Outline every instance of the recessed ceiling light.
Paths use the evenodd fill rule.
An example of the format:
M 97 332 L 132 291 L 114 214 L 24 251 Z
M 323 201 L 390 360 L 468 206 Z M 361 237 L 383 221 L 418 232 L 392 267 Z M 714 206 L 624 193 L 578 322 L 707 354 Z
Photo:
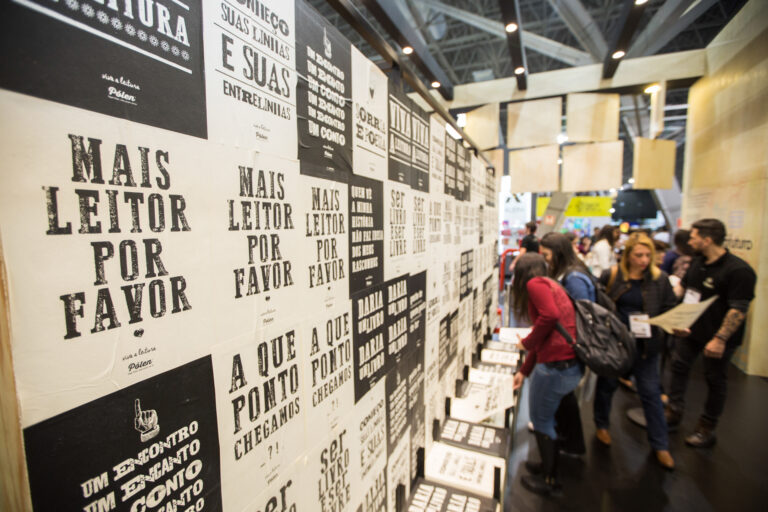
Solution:
M 616 60 L 620 59 L 625 56 L 626 52 L 622 50 L 618 50 L 612 54 L 612 58 Z
M 435 88 L 439 88 L 441 85 L 439 81 L 433 81 L 431 84 L 432 87 Z
M 518 66 L 514 71 L 515 75 L 520 75 L 524 73 L 525 73 L 525 68 L 522 66 Z
M 507 33 L 511 33 L 515 32 L 518 28 L 518 26 L 516 23 L 512 22 L 505 26 L 505 30 Z
M 408 55 L 412 54 L 414 50 L 413 49 L 411 46 L 406 46 L 402 48 L 402 52 L 406 55 Z
M 648 2 L 648 0 L 635 0 L 635 5 L 640 6 L 638 5 L 642 5 Z
M 645 94 L 652 94 L 657 92 L 661 90 L 661 89 L 660 85 L 656 84 L 653 84 L 644 89 Z

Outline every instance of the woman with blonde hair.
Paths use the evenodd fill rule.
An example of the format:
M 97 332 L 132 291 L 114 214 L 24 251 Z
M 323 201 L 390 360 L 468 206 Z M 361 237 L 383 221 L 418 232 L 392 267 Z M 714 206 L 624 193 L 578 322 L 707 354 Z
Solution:
M 631 372 L 635 379 L 647 424 L 647 436 L 660 464 L 667 469 L 674 468 L 674 461 L 669 451 L 668 435 L 661 395 L 661 387 L 659 371 L 659 357 L 662 349 L 664 337 L 660 329 L 647 323 L 648 319 L 675 307 L 676 297 L 667 275 L 656 266 L 654 243 L 645 233 L 634 233 L 628 239 L 620 262 L 602 273 L 600 280 L 612 300 L 616 303 L 618 316 L 631 331 L 637 342 L 637 356 Z M 596 426 L 596 437 L 603 444 L 610 445 L 609 421 L 612 397 L 618 385 L 618 380 L 599 376 L 596 387 L 594 405 L 594 418 Z

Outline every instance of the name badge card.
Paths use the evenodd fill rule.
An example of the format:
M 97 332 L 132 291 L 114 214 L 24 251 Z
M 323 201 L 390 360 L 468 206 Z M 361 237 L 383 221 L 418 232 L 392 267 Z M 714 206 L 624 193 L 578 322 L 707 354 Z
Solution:
M 651 338 L 651 325 L 648 323 L 649 319 L 649 315 L 645 314 L 634 313 L 629 315 L 629 320 L 631 333 L 637 338 Z
M 691 288 L 687 288 L 684 296 L 683 303 L 686 304 L 696 304 L 700 302 L 701 298 L 701 292 Z

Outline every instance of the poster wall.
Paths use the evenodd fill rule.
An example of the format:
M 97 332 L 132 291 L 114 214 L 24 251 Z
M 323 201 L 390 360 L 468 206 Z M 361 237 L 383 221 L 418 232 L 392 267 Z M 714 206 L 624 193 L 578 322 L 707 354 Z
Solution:
M 35 511 L 56 508 L 61 501 L 83 510 L 181 509 L 381 512 L 395 509 L 398 483 L 409 489 L 416 474 L 420 449 L 431 449 L 432 420 L 444 416 L 444 400 L 471 351 L 470 343 L 497 286 L 491 255 L 497 181 L 472 154 L 446 133 L 445 122 L 426 113 L 305 1 L 169 0 L 133 2 L 6 0 L 0 22 L 4 47 L 0 85 L 0 251 L 6 273 L 0 284 L 9 301 L 10 323 L 1 326 L 12 360 L 16 394 L 3 388 L 3 399 L 18 407 L 21 464 L 29 475 L 29 497 Z

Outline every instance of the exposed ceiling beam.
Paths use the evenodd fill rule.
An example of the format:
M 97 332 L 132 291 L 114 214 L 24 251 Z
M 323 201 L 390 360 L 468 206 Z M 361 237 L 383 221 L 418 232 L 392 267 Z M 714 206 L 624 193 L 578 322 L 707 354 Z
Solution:
M 412 87 L 422 103 L 426 103 L 425 107 L 430 108 L 437 113 L 460 134 L 463 138 L 489 166 L 493 166 L 492 162 L 483 154 L 479 147 L 461 128 L 437 95 L 433 96 L 431 92 L 417 76 L 410 62 L 402 57 L 398 52 L 363 15 L 355 4 L 350 0 L 327 0 L 328 4 L 337 12 L 383 57 L 386 62 L 392 63 L 400 67 L 404 79 Z
M 521 20 L 518 0 L 497 0 L 501 11 L 502 25 L 505 27 L 509 26 L 515 28 L 510 32 L 505 31 L 508 49 L 512 64 L 513 72 L 517 82 L 517 89 L 523 91 L 527 89 L 527 84 L 528 66 L 522 38 Z
M 592 55 L 594 62 L 601 62 L 607 52 L 607 44 L 598 26 L 580 0 L 549 0 L 549 3 L 562 19 L 581 45 L 585 49 Z
M 609 49 L 604 58 L 603 65 L 603 78 L 607 79 L 612 78 L 622 59 L 626 54 L 630 43 L 640 21 L 647 2 L 637 6 L 634 0 L 623 0 L 623 7 L 617 24 L 610 40 Z M 617 57 L 615 52 L 621 51 L 621 55 Z
M 427 48 L 427 45 L 422 36 L 408 20 L 404 13 L 396 2 L 385 0 L 363 0 L 363 4 L 389 34 L 402 48 L 409 46 L 414 50 L 408 57 L 430 81 L 436 81 L 441 84 L 436 90 L 447 100 L 451 100 L 453 96 L 453 85 L 446 73 L 440 66 Z
M 705 49 L 700 49 L 624 60 L 612 79 L 601 79 L 602 65 L 597 64 L 530 74 L 528 91 L 518 91 L 515 87 L 515 79 L 511 77 L 468 84 L 457 85 L 454 90 L 454 100 L 446 106 L 451 109 L 465 109 L 493 102 L 506 102 L 563 95 L 572 92 L 591 92 L 642 87 L 657 81 L 675 82 L 695 79 L 705 75 L 707 71 L 707 53 Z
M 556 59 L 572 66 L 579 66 L 595 62 L 588 53 L 522 29 L 521 38 L 526 49 L 530 49 Z M 437 0 L 421 0 L 422 3 L 429 6 L 433 9 L 500 38 L 508 37 L 502 22 L 486 18 L 468 11 L 447 5 Z
M 658 10 L 645 28 L 638 36 L 627 53 L 627 57 L 637 57 L 655 54 L 665 46 L 676 36 L 690 25 L 718 0 L 667 0 Z
M 451 80 L 455 84 L 460 82 L 455 72 L 447 61 L 444 54 L 439 45 L 437 45 L 435 40 L 430 32 L 429 27 L 425 25 L 422 15 L 413 0 L 406 0 L 408 8 L 414 19 L 415 23 L 419 30 L 426 40 L 430 48 L 434 48 L 435 55 L 440 64 Z

